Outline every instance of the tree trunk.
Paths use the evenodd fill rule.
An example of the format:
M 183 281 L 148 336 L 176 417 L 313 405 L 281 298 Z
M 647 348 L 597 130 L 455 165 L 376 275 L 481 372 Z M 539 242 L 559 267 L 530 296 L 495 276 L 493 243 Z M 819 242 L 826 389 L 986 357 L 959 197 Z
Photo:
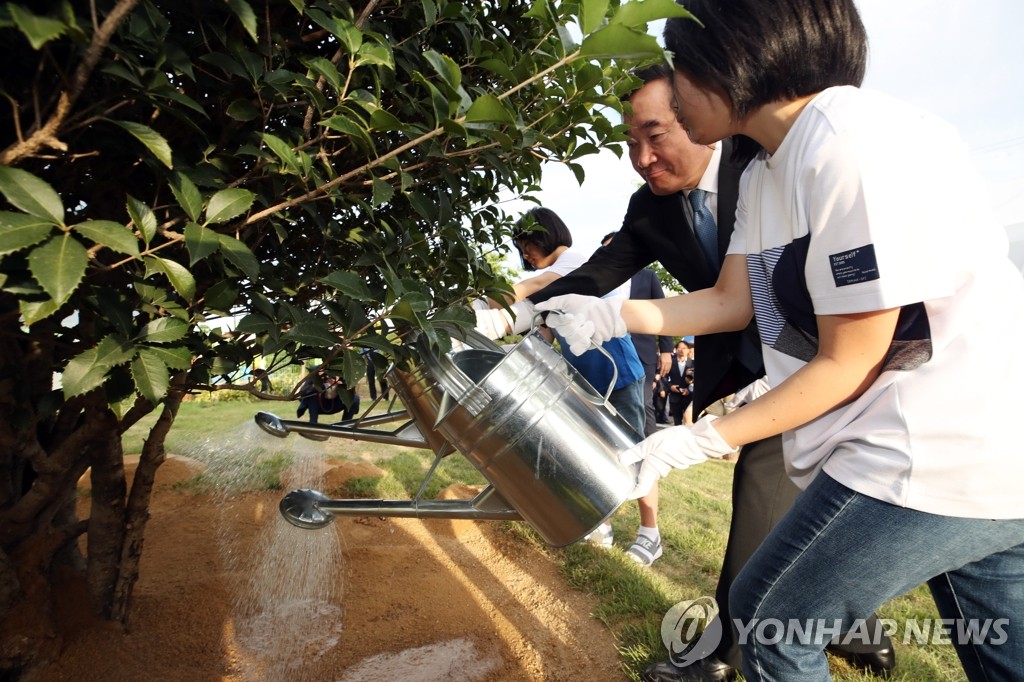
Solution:
M 92 492 L 87 545 L 87 582 L 92 603 L 100 617 L 110 618 L 114 587 L 118 580 L 120 558 L 125 536 L 124 520 L 125 514 L 126 482 L 121 443 L 114 415 L 108 411 L 104 416 L 92 415 L 93 420 L 101 418 L 109 421 L 109 429 L 89 447 Z
M 175 378 L 174 386 L 164 400 L 161 414 L 145 441 L 139 462 L 134 475 L 126 511 L 125 522 L 126 533 L 120 558 L 119 575 L 112 597 L 110 618 L 128 625 L 130 599 L 139 573 L 139 564 L 143 547 L 144 533 L 149 517 L 149 509 L 156 472 L 166 457 L 165 440 L 176 416 L 184 393 L 174 388 L 183 385 L 184 375 Z

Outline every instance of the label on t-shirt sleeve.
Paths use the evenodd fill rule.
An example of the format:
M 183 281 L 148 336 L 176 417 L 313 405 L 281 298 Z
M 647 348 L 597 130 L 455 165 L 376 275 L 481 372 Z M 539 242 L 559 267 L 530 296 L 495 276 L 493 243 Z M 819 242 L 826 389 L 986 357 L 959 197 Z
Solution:
M 840 287 L 878 279 L 879 273 L 873 244 L 863 246 L 829 256 L 830 264 L 835 285 Z

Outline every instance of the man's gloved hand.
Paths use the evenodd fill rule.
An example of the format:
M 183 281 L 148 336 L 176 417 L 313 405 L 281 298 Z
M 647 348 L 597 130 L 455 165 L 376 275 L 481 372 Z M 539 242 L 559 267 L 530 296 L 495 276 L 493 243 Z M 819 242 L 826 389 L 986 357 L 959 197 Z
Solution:
M 683 469 L 711 458 L 719 458 L 735 453 L 738 449 L 727 443 L 714 428 L 713 421 L 717 418 L 710 415 L 702 418 L 692 426 L 677 426 L 661 430 L 619 455 L 620 464 L 637 471 L 637 482 L 628 499 L 636 499 L 646 495 L 658 479 L 666 476 L 674 469 Z
M 510 305 L 511 314 L 503 309 L 490 308 L 486 309 L 475 309 L 476 319 L 475 330 L 490 339 L 499 339 L 509 334 L 523 334 L 531 329 L 534 316 L 534 304 L 528 300 L 523 300 Z
M 628 330 L 620 315 L 622 300 L 621 296 L 608 299 L 571 294 L 551 298 L 535 307 L 536 312 L 548 311 L 545 324 L 564 338 L 573 354 L 580 355 L 590 349 L 591 344 L 600 345 L 613 338 L 625 336 Z

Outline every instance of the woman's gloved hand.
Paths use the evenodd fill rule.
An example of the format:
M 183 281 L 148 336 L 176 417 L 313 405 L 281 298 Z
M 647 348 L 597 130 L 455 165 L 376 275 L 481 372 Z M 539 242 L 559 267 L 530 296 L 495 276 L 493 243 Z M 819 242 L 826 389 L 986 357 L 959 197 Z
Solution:
M 702 418 L 692 426 L 677 426 L 661 430 L 619 455 L 620 464 L 637 472 L 637 483 L 628 498 L 636 499 L 646 495 L 657 480 L 666 476 L 674 469 L 683 469 L 711 458 L 720 458 L 735 453 L 738 449 L 725 441 L 713 426 L 714 416 L 709 415 Z
M 600 345 L 613 338 L 625 336 L 628 330 L 620 315 L 622 300 L 621 296 L 608 299 L 571 294 L 551 298 L 535 307 L 536 312 L 549 312 L 544 322 L 566 340 L 572 353 L 580 355 L 590 349 L 591 344 Z
M 524 334 L 532 328 L 533 320 L 535 315 L 533 303 L 528 300 L 523 300 L 510 305 L 511 314 L 504 309 L 488 308 L 481 309 L 474 305 L 476 320 L 475 330 L 490 339 L 499 339 L 509 334 Z

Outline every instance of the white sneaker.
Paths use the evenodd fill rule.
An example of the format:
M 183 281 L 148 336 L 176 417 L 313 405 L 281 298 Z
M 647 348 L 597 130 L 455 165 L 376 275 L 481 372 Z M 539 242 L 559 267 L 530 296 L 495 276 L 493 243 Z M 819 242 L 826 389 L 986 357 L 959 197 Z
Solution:
M 613 530 L 611 524 L 602 524 L 593 531 L 584 537 L 584 540 L 607 548 L 613 546 Z
M 627 555 L 637 563 L 643 566 L 651 566 L 663 553 L 663 548 L 660 536 L 656 539 L 652 539 L 644 535 L 638 534 L 633 544 L 627 551 Z

